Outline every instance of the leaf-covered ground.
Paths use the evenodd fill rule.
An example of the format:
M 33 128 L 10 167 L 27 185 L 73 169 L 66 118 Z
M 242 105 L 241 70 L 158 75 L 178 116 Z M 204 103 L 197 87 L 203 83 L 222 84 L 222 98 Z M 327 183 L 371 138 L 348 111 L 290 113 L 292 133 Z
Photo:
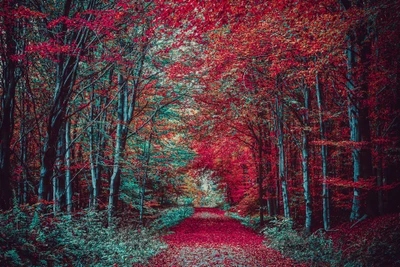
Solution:
M 192 217 L 185 220 L 180 224 L 172 228 L 173 233 L 163 237 L 168 244 L 168 249 L 159 254 L 151 260 L 148 266 L 282 266 L 291 266 L 295 265 L 292 260 L 285 258 L 278 252 L 263 245 L 263 237 L 243 225 L 238 221 L 223 215 L 224 211 L 208 208 L 198 208 Z

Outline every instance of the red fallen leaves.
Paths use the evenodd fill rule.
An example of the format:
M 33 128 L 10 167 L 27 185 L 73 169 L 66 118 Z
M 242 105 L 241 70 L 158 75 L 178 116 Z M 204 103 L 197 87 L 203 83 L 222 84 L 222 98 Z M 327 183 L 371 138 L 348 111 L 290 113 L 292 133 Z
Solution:
M 263 245 L 263 238 L 241 224 L 236 220 L 224 216 L 224 212 L 217 209 L 207 208 L 198 208 L 193 216 L 187 219 L 177 226 L 171 229 L 175 233 L 165 236 L 164 239 L 169 245 L 168 249 L 155 257 L 151 260 L 148 266 L 293 266 L 294 262 L 292 260 L 285 258 L 278 252 Z

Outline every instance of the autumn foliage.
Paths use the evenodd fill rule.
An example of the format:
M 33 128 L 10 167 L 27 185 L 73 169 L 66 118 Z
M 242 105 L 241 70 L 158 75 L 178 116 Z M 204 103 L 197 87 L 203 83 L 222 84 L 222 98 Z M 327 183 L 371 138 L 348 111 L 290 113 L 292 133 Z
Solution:
M 262 225 L 274 217 L 284 217 L 308 235 L 321 228 L 327 231 L 348 221 L 358 225 L 362 220 L 400 212 L 400 109 L 400 4 L 398 0 L 372 1 L 325 0 L 321 1 L 270 1 L 130 0 L 102 1 L 98 0 L 28 1 L 5 0 L 0 3 L 0 95 L 0 208 L 6 212 L 17 205 L 34 205 L 42 216 L 73 215 L 85 209 L 107 212 L 107 226 L 128 212 L 134 217 L 134 224 L 143 227 L 163 214 L 163 209 L 179 205 L 217 205 L 253 219 Z

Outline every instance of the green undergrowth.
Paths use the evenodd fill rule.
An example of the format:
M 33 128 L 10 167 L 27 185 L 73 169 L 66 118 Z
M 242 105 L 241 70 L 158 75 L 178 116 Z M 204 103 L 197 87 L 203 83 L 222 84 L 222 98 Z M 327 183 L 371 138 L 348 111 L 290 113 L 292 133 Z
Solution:
M 311 266 L 355 266 L 353 265 L 345 265 L 342 259 L 342 255 L 341 251 L 336 249 L 332 240 L 326 237 L 322 231 L 315 232 L 311 235 L 305 236 L 293 228 L 293 222 L 288 219 L 277 219 L 269 222 L 269 225 L 262 230 L 268 240 L 266 242 L 267 246 L 279 251 L 285 256 L 287 256 L 298 262 L 309 264 Z
M 59 215 L 55 218 L 49 215 L 42 215 L 32 206 L 15 207 L 10 211 L 0 214 L 0 266 L 117 266 L 131 266 L 135 263 L 144 263 L 167 245 L 158 238 L 160 230 L 177 224 L 185 218 L 193 214 L 193 208 L 185 207 L 173 208 L 162 211 L 151 227 L 138 229 L 136 222 L 129 225 L 125 221 L 122 225 L 116 217 L 114 226 L 107 226 L 107 216 L 105 211 L 83 211 L 72 216 Z
M 233 212 L 227 212 L 226 215 L 241 222 L 241 223 L 247 227 L 254 229 L 257 229 L 259 225 L 259 217 L 253 217 L 248 215 L 248 216 L 243 217 L 238 214 L 239 213 Z
M 182 207 L 177 207 L 168 209 L 161 212 L 159 217 L 153 222 L 152 227 L 153 229 L 160 230 L 164 229 L 169 228 L 178 224 L 183 220 L 193 215 L 194 211 L 194 208 L 190 206 L 180 206 Z
M 327 233 L 321 229 L 309 235 L 305 235 L 301 230 L 295 228 L 292 220 L 284 218 L 272 217 L 265 216 L 265 227 L 260 229 L 258 217 L 247 216 L 243 217 L 236 213 L 227 211 L 226 215 L 238 220 L 244 225 L 253 229 L 261 231 L 266 237 L 265 245 L 280 252 L 285 256 L 289 257 L 297 262 L 310 266 L 343 266 L 347 267 L 376 266 L 400 266 L 400 226 L 399 222 L 400 214 L 396 214 L 370 219 L 363 222 L 352 227 L 354 223 L 347 223 L 340 226 Z
M 267 239 L 266 244 L 267 246 L 279 251 L 284 255 L 298 262 L 307 264 L 307 266 L 343 266 L 347 267 L 376 266 L 400 266 L 400 232 L 400 228 L 398 222 L 398 217 L 391 220 L 389 216 L 385 218 L 378 218 L 366 221 L 363 225 L 359 225 L 353 228 L 349 227 L 353 224 L 346 224 L 328 233 L 319 230 L 310 235 L 305 235 L 294 229 L 292 220 L 286 219 L 278 219 L 270 221 L 263 231 Z

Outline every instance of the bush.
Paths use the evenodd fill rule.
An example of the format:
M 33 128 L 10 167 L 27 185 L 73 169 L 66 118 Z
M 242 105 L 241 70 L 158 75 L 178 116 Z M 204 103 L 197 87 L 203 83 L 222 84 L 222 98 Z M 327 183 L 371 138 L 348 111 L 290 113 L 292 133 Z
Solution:
M 358 263 L 359 266 L 400 266 L 400 227 L 399 222 L 400 214 L 389 214 L 384 216 L 365 220 L 353 228 L 345 227 L 341 227 L 339 234 L 338 241 L 342 244 L 344 257 L 350 261 Z
M 310 264 L 312 266 L 342 266 L 342 259 L 341 252 L 335 249 L 333 241 L 325 236 L 320 230 L 311 235 L 307 236 L 303 236 L 293 229 L 293 224 L 291 220 L 287 219 L 283 219 L 281 220 L 273 220 L 269 223 L 272 224 L 262 230 L 268 239 L 267 244 L 270 247 L 279 251 L 284 255 L 290 257 L 296 261 Z
M 154 221 L 152 225 L 152 228 L 158 231 L 164 229 L 171 227 L 176 225 L 186 218 L 192 216 L 194 212 L 194 208 L 189 206 L 180 206 L 182 207 L 177 207 L 164 210 L 160 215 L 159 218 Z
M 366 249 L 366 253 L 362 253 L 359 258 L 368 263 L 368 266 L 400 266 L 400 257 L 399 259 L 400 251 L 400 230 L 398 226 L 393 232 L 387 235 L 384 239 L 380 238 L 374 238 L 371 243 Z
M 400 226 L 398 222 L 399 215 L 389 215 L 365 221 L 355 227 L 349 227 L 354 223 L 350 223 L 329 234 L 333 236 L 333 240 L 321 231 L 317 231 L 313 234 L 309 236 L 303 236 L 293 229 L 293 224 L 291 220 L 286 219 L 270 221 L 270 226 L 262 230 L 268 239 L 267 244 L 271 248 L 275 249 L 297 261 L 305 263 L 312 266 L 342 266 L 349 267 L 372 266 L 400 266 Z
M 144 263 L 147 259 L 156 254 L 161 248 L 166 247 L 148 229 L 144 228 L 140 230 L 124 227 L 118 227 L 113 226 L 106 228 L 104 218 L 108 218 L 104 212 L 89 212 L 71 222 L 67 216 L 57 224 L 65 229 L 64 234 L 60 241 L 66 245 L 63 253 L 74 259 L 74 265 L 91 266 L 111 266 L 115 264 L 126 266 L 132 265 L 134 263 Z
M 234 219 L 238 220 L 244 225 L 247 227 L 249 227 L 255 229 L 258 227 L 260 219 L 258 218 L 260 217 L 255 217 L 247 216 L 243 217 L 238 214 L 239 213 L 232 212 L 228 212 L 226 215 Z
M 56 241 L 53 240 L 54 236 L 52 233 L 56 233 L 58 229 L 51 229 L 47 220 L 43 220 L 43 224 L 42 224 L 38 214 L 33 207 L 25 206 L 20 207 L 14 204 L 14 208 L 10 211 L 0 214 L 0 266 L 38 266 L 36 265 L 44 266 L 49 265 L 52 263 L 58 262 L 55 256 L 59 246 Z
M 83 212 L 76 217 L 64 216 L 53 218 L 42 216 L 32 207 L 28 206 L 20 207 L 16 206 L 10 211 L 0 215 L 0 266 L 112 266 L 116 264 L 123 266 L 128 266 L 134 263 L 142 263 L 166 246 L 147 229 L 137 230 L 125 227 L 106 227 L 106 214 L 102 212 Z

